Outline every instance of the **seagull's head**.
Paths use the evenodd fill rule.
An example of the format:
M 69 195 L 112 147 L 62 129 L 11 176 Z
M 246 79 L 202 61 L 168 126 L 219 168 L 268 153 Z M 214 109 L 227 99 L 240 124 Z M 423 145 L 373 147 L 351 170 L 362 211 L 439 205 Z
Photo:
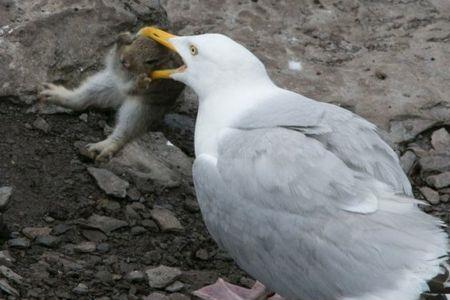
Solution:
M 162 70 L 158 70 L 151 73 L 152 79 L 165 78 L 171 78 L 183 82 L 194 89 L 200 95 L 205 95 L 220 88 L 234 87 L 238 84 L 243 85 L 250 83 L 265 82 L 271 82 L 267 74 L 265 67 L 261 61 L 245 47 L 226 36 L 221 34 L 206 34 L 190 36 L 176 36 L 154 27 L 144 27 L 138 33 L 138 35 L 145 36 L 152 39 L 170 49 L 178 53 L 182 58 L 184 65 L 176 69 Z

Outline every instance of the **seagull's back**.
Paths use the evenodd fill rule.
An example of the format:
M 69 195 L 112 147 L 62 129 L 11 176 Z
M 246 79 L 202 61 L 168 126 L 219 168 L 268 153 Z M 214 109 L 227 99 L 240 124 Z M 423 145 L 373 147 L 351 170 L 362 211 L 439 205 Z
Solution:
M 378 135 L 374 125 L 346 110 L 333 105 L 320 103 L 291 92 L 279 89 L 273 95 L 259 101 L 220 132 L 215 153 L 199 153 L 194 164 L 194 179 L 199 202 L 208 228 L 217 242 L 228 251 L 243 269 L 287 299 L 298 300 L 417 300 L 420 293 L 425 290 L 426 282 L 439 272 L 439 266 L 448 250 L 446 234 L 440 229 L 441 221 L 420 211 L 411 195 L 411 187 L 399 164 L 396 154 Z

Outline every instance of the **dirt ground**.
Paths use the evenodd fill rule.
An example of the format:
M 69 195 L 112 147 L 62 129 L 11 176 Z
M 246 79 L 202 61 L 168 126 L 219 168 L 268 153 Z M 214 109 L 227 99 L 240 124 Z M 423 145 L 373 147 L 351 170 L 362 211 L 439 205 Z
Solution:
M 143 270 L 153 265 L 157 266 L 161 264 L 180 268 L 184 273 L 181 280 L 184 286 L 180 292 L 185 294 L 202 285 L 215 281 L 218 274 L 238 283 L 244 275 L 224 253 L 220 252 L 207 233 L 196 205 L 192 187 L 186 186 L 145 195 L 141 201 L 143 206 L 141 224 L 154 204 L 169 207 L 186 229 L 182 234 L 161 232 L 155 224 L 151 225 L 141 234 L 133 235 L 129 225 L 106 236 L 99 234 L 101 242 L 109 245 L 107 252 L 79 253 L 73 250 L 74 246 L 87 239 L 83 234 L 84 228 L 78 223 L 94 213 L 113 217 L 122 220 L 128 220 L 124 208 L 132 203 L 129 198 L 121 200 L 106 196 L 98 187 L 85 168 L 95 164 L 80 156 L 74 144 L 78 140 L 93 141 L 101 139 L 103 135 L 102 123 L 114 119 L 109 114 L 90 112 L 87 124 L 76 115 L 43 115 L 50 128 L 47 133 L 32 126 L 38 116 L 26 112 L 27 107 L 0 100 L 0 152 L 6 155 L 0 155 L 0 183 L 14 188 L 12 199 L 3 217 L 9 231 L 4 230 L 1 237 L 3 242 L 19 234 L 25 227 L 49 227 L 60 240 L 56 246 L 47 247 L 32 243 L 31 247 L 24 249 L 11 248 L 11 255 L 18 260 L 14 264 L 14 271 L 24 277 L 23 285 L 15 285 L 23 298 L 52 299 L 74 299 L 80 297 L 71 291 L 82 281 L 89 286 L 89 295 L 81 295 L 82 299 L 92 299 L 103 296 L 111 297 L 106 299 L 139 299 L 132 297 L 148 295 L 151 291 L 146 280 L 136 283 L 127 281 L 123 277 L 132 270 Z M 64 254 L 67 260 L 75 261 L 83 267 L 76 272 L 58 259 L 52 260 L 47 257 Z M 119 205 L 102 205 L 102 198 Z

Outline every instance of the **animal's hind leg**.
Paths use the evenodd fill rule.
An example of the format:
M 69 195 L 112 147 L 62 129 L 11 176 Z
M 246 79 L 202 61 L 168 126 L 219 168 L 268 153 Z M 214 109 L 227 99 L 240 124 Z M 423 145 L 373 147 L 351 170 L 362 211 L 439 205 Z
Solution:
M 144 104 L 139 98 L 129 97 L 123 104 L 119 111 L 115 127 L 111 135 L 103 141 L 88 145 L 88 151 L 94 155 L 98 161 L 105 161 L 109 159 L 129 141 L 143 132 L 147 129 L 149 121 L 151 121 L 150 112 L 151 106 Z

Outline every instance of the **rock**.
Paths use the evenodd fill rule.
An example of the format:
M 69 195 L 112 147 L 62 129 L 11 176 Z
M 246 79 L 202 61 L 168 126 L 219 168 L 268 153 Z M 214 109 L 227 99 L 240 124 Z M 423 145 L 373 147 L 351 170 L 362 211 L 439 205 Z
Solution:
M 89 290 L 86 284 L 80 283 L 72 290 L 73 292 L 74 293 L 78 295 L 84 295 L 88 294 Z
M 1 265 L 12 266 L 15 261 L 15 259 L 13 258 L 8 250 L 3 250 L 1 251 L 0 252 L 0 263 Z
M 39 236 L 49 235 L 52 230 L 50 227 L 27 227 L 23 229 L 22 232 L 25 236 L 32 240 Z
M 5 1 L 1 1 L 0 16 L 0 44 L 2 44 L 2 54 L 0 58 L 0 63 L 3 67 L 0 76 L 0 97 L 9 97 L 30 103 L 35 97 L 37 86 L 43 82 L 67 82 L 71 87 L 93 71 L 99 68 L 108 49 L 116 39 L 118 34 L 126 30 L 136 32 L 138 28 L 150 24 L 166 27 L 168 23 L 166 14 L 157 0 L 148 0 L 124 2 L 120 1 L 105 2 L 101 1 L 76 2 L 37 0 L 32 2 L 20 1 L 11 3 L 7 1 L 9 8 L 4 7 Z M 59 20 L 64 20 L 63 29 Z M 60 111 L 53 108 L 49 112 Z
M 139 201 L 141 197 L 141 194 L 137 188 L 133 186 L 134 187 L 129 188 L 127 194 L 129 198 L 133 201 Z
M 82 253 L 91 253 L 95 251 L 96 249 L 96 244 L 93 242 L 81 242 L 81 243 L 75 246 L 74 249 L 76 251 Z
M 435 155 L 423 157 L 419 159 L 419 163 L 422 170 L 423 171 L 440 171 L 438 172 L 450 171 L 450 155 L 446 154 L 437 154 Z
M 438 189 L 450 186 L 450 172 L 446 172 L 439 174 L 430 176 L 426 178 L 427 183 Z
M 209 259 L 209 255 L 206 249 L 200 249 L 196 251 L 195 256 L 197 258 L 201 260 L 205 260 L 205 261 Z
M 148 219 L 145 219 L 141 221 L 141 225 L 147 228 L 152 232 L 158 232 L 159 230 L 159 228 L 157 224 L 152 220 Z
M 141 282 L 145 280 L 145 275 L 143 272 L 139 271 L 132 271 L 127 274 L 126 273 L 125 280 L 126 280 L 133 283 L 136 282 Z
M 174 294 L 170 294 L 169 297 L 170 300 L 188 300 L 192 299 L 188 296 L 180 293 L 172 293 Z
M 97 203 L 97 209 L 104 209 L 104 210 L 113 212 L 114 211 L 120 210 L 121 207 L 119 202 L 113 200 L 105 199 L 100 199 Z
M 8 204 L 14 188 L 5 186 L 0 188 L 0 211 L 6 210 L 5 209 Z
M 4 275 L 2 276 L 20 285 L 23 284 L 23 277 L 13 271 L 9 268 L 7 267 L 2 265 L 1 267 L 0 265 L 0 274 Z
M 190 289 L 195 290 L 208 285 L 212 284 L 216 282 L 219 276 L 216 272 L 212 271 L 190 270 L 192 271 L 184 271 L 180 277 L 179 280 L 185 284 L 189 284 L 190 288 Z
M 136 211 L 131 205 L 127 205 L 125 209 L 125 215 L 126 219 L 130 225 L 135 225 L 138 220 L 140 219 L 140 216 Z
M 200 211 L 200 208 L 197 201 L 190 199 L 186 199 L 184 203 L 184 208 L 190 212 L 192 213 L 196 213 Z
M 50 235 L 41 235 L 43 236 L 38 236 L 35 240 L 36 244 L 47 247 L 52 248 L 57 247 L 61 241 L 61 239 L 57 237 Z
M 113 276 L 110 271 L 101 270 L 103 271 L 99 271 L 95 274 L 95 278 L 96 278 L 100 281 L 104 283 L 109 283 L 113 282 Z
M 16 238 L 14 239 L 10 239 L 8 242 L 8 246 L 13 248 L 24 249 L 29 248 L 30 246 L 30 242 L 28 239 L 24 238 Z
M 423 187 L 419 188 L 420 191 L 425 198 L 430 204 L 434 205 L 439 203 L 439 193 L 436 191 L 428 187 Z
M 64 269 L 64 272 L 70 272 L 72 271 L 79 272 L 86 267 L 86 262 L 85 262 L 81 260 L 76 260 L 68 256 L 55 252 L 44 252 L 46 253 L 42 254 L 41 259 L 50 265 L 62 265 Z
M 14 288 L 4 279 L 0 279 L 0 289 L 9 294 L 15 296 L 19 296 L 19 292 Z
M 101 242 L 106 240 L 107 238 L 107 236 L 102 232 L 98 230 L 82 230 L 82 232 L 81 232 L 84 237 L 90 241 L 95 242 Z
M 450 135 L 445 128 L 441 128 L 441 129 L 434 131 L 431 136 L 431 143 L 433 147 L 436 151 L 443 152 L 450 152 Z
M 88 115 L 87 113 L 83 113 L 79 115 L 79 119 L 84 122 L 87 123 L 88 121 Z
M 45 222 L 50 223 L 52 223 L 56 220 L 50 216 L 46 216 L 43 218 Z
M 446 194 L 442 194 L 444 195 L 440 195 L 440 202 L 445 203 L 449 202 L 450 198 L 450 195 Z
M 117 197 L 121 198 L 125 198 L 129 184 L 128 182 L 115 175 L 115 174 L 108 170 L 91 167 L 89 166 L 88 171 L 95 179 L 98 185 L 106 194 Z
M 131 229 L 131 234 L 135 236 L 143 234 L 148 231 L 146 230 L 148 229 L 143 228 L 145 227 L 140 226 L 136 226 Z
M 72 228 L 72 226 L 62 223 L 53 227 L 51 233 L 55 235 L 59 235 L 63 234 Z
M 413 166 L 417 158 L 416 154 L 412 151 L 408 150 L 400 157 L 400 163 L 403 170 L 408 175 Z
M 144 300 L 169 300 L 169 298 L 165 295 L 161 293 L 154 292 L 147 296 L 145 296 L 141 299 Z
M 181 291 L 184 287 L 184 285 L 183 283 L 179 281 L 176 281 L 174 282 L 165 288 L 165 290 L 171 293 L 177 292 Z
M 172 212 L 164 208 L 160 207 L 155 207 L 155 208 L 151 210 L 151 216 L 159 226 L 162 232 L 182 232 L 184 229 L 178 219 L 174 216 Z
M 142 193 L 152 192 L 156 189 L 171 188 L 177 187 L 184 181 L 191 181 L 192 158 L 190 158 L 177 147 L 167 145 L 167 140 L 161 133 L 151 132 L 145 134 L 124 146 L 122 150 L 113 157 L 104 167 L 112 171 L 117 174 L 127 174 L 132 177 L 138 190 Z
M 87 223 L 81 225 L 100 230 L 107 234 L 118 229 L 128 226 L 127 222 L 110 217 L 93 214 L 92 216 L 88 218 Z
M 109 244 L 107 243 L 101 243 L 97 245 L 97 251 L 99 251 L 101 253 L 105 253 L 109 252 L 111 248 Z
M 148 280 L 149 286 L 152 288 L 164 288 L 175 281 L 182 273 L 178 268 L 168 267 L 169 266 L 160 265 L 159 267 L 147 269 L 145 273 L 146 273 Z
M 48 133 L 50 129 L 50 125 L 42 118 L 41 117 L 37 117 L 33 123 L 33 125 L 35 128 L 40 130 L 46 133 Z

